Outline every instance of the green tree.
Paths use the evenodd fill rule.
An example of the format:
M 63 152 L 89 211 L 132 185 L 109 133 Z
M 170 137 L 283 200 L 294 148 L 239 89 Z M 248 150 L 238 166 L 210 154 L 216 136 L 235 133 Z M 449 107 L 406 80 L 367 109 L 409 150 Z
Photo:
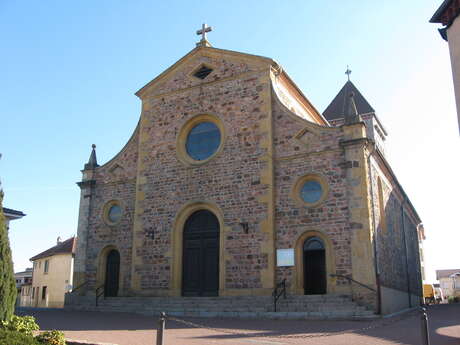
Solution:
M 0 184 L 0 321 L 8 320 L 13 316 L 16 297 L 17 294 L 14 276 L 13 265 L 10 246 L 4 213 L 2 205 L 3 199 L 3 192 Z

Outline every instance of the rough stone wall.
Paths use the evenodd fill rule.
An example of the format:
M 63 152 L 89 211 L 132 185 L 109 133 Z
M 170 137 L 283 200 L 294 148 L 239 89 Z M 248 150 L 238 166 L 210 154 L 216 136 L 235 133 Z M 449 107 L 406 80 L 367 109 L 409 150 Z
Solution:
M 407 278 L 406 255 L 406 240 L 403 232 L 401 208 L 401 202 L 386 184 L 382 180 L 382 187 L 384 206 L 383 204 L 385 221 L 380 220 L 380 209 L 377 215 L 378 219 L 377 224 L 377 249 L 381 284 L 385 286 L 403 291 L 407 291 Z
M 407 210 L 409 206 L 403 203 L 401 191 L 399 191 L 395 181 L 390 176 L 384 174 L 374 163 L 372 167 L 373 185 L 373 193 L 374 209 L 377 233 L 377 253 L 381 285 L 387 287 L 405 292 L 409 290 L 416 295 L 420 293 L 421 275 L 418 247 L 418 241 L 416 227 L 416 221 Z M 382 189 L 383 205 L 380 204 L 378 178 L 380 178 Z M 382 219 L 382 214 L 381 207 L 383 207 L 383 212 L 385 219 Z
M 254 65 L 241 60 L 242 59 L 229 59 L 223 55 L 217 56 L 199 56 L 190 64 L 184 68 L 181 64 L 178 69 L 174 71 L 174 76 L 171 78 L 167 78 L 163 81 L 158 81 L 156 85 L 149 94 L 149 96 L 156 96 L 173 91 L 185 90 L 194 87 L 199 87 L 210 82 L 218 81 L 222 79 L 235 77 L 247 72 L 251 72 L 255 70 Z M 194 77 L 191 75 L 203 64 L 213 69 L 213 72 L 207 76 L 205 81 Z
M 143 194 L 143 200 L 138 201 L 138 222 L 141 229 L 152 229 L 154 237 L 149 237 L 140 230 L 134 234 L 138 245 L 135 254 L 139 260 L 134 269 L 140 280 L 140 289 L 145 290 L 165 289 L 170 288 L 173 255 L 171 251 L 172 231 L 176 215 L 188 202 L 205 201 L 217 205 L 223 213 L 226 231 L 221 233 L 224 239 L 225 265 L 225 289 L 262 287 L 261 271 L 267 268 L 267 255 L 262 252 L 261 244 L 265 239 L 265 234 L 261 232 L 260 223 L 267 218 L 267 204 L 259 201 L 260 197 L 267 193 L 267 186 L 261 182 L 261 175 L 268 163 L 259 159 L 268 151 L 262 143 L 269 134 L 261 126 L 261 121 L 266 121 L 268 114 L 263 109 L 267 107 L 268 71 L 261 71 L 247 63 L 229 59 L 203 56 L 192 59 L 175 74 L 152 91 L 147 91 L 147 96 L 143 97 L 144 108 L 141 127 L 141 160 L 138 173 L 138 192 Z M 183 125 L 192 117 L 201 114 L 214 114 L 225 126 L 225 141 L 222 151 L 204 165 L 189 166 L 178 159 L 176 150 L 178 134 Z M 214 71 L 210 76 L 212 84 L 189 76 L 202 62 L 214 67 Z M 243 231 L 240 222 L 247 222 L 249 226 L 248 234 Z
M 138 130 L 136 129 L 133 136 L 123 150 L 109 162 L 95 170 L 94 178 L 95 182 L 91 196 L 87 242 L 86 279 L 89 283 L 90 290 L 94 290 L 96 284 L 99 255 L 106 246 L 115 246 L 120 251 L 120 273 L 122 280 L 120 287 L 122 293 L 130 288 L 130 279 L 132 240 L 133 217 L 134 213 L 136 176 L 138 144 Z M 111 200 L 118 200 L 123 210 L 121 221 L 115 225 L 109 225 L 105 223 L 103 218 L 104 206 Z
M 410 290 L 412 294 L 417 295 L 421 295 L 422 291 L 421 267 L 420 262 L 419 250 L 418 245 L 418 240 L 417 227 L 413 221 L 411 221 L 411 218 L 406 212 L 404 218 L 405 223 L 406 237 L 407 241 L 408 253 L 408 262 L 409 280 Z
M 340 128 L 322 128 L 302 120 L 281 105 L 274 97 L 272 106 L 274 118 L 274 142 L 276 158 L 275 173 L 276 199 L 276 216 L 275 226 L 277 230 L 276 248 L 294 248 L 297 240 L 302 234 L 308 231 L 322 231 L 332 242 L 335 255 L 335 265 L 337 274 L 351 275 L 351 266 L 350 227 L 348 219 L 348 207 L 345 170 L 343 149 L 338 146 L 343 134 Z M 329 194 L 323 203 L 315 207 L 309 207 L 298 202 L 293 196 L 293 188 L 297 180 L 307 174 L 317 174 L 325 178 L 329 187 Z M 277 272 L 277 282 L 286 277 L 289 286 L 294 285 L 294 267 L 278 267 Z M 344 280 L 338 279 L 337 284 L 346 284 Z M 305 128 L 309 129 L 305 133 L 298 135 Z

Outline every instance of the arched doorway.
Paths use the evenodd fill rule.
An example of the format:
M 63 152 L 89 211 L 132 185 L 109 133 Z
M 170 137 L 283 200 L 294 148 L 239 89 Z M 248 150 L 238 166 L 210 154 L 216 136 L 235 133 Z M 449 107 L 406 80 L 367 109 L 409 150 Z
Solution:
M 325 294 L 327 290 L 326 283 L 326 256 L 324 242 L 318 237 L 310 237 L 305 240 L 303 247 L 304 284 L 304 292 L 306 295 L 317 294 Z
M 112 248 L 107 255 L 106 264 L 106 269 L 104 291 L 104 297 L 116 297 L 118 293 L 119 283 L 120 259 L 120 255 L 118 251 Z
M 182 291 L 182 296 L 217 296 L 219 288 L 219 223 L 217 217 L 211 212 L 207 210 L 200 210 L 193 213 L 185 222 L 183 234 L 183 254 Z

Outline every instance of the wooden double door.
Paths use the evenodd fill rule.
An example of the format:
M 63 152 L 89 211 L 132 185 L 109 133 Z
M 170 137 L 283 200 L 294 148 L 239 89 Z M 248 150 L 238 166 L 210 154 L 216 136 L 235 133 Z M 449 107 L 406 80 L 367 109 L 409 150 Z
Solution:
M 185 223 L 183 234 L 183 262 L 182 285 L 182 296 L 218 296 L 219 286 L 219 222 L 215 215 L 209 211 L 205 210 L 200 210 L 192 214 Z

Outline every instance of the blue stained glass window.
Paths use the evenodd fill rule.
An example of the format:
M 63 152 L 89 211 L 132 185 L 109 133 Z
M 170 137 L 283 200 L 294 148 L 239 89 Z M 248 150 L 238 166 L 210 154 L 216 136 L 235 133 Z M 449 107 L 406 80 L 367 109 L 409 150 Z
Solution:
M 114 205 L 110 207 L 108 214 L 108 218 L 110 222 L 115 223 L 121 218 L 121 215 L 122 211 L 120 206 L 118 205 Z
M 214 123 L 210 122 L 202 122 L 192 128 L 187 137 L 186 144 L 186 150 L 189 156 L 195 160 L 199 161 L 204 160 L 208 158 L 214 154 L 218 149 L 221 142 L 221 134 L 219 129 Z
M 314 180 L 310 180 L 306 182 L 305 182 L 300 192 L 302 200 L 308 203 L 313 203 L 318 202 L 321 198 L 323 191 L 322 187 L 320 183 Z

